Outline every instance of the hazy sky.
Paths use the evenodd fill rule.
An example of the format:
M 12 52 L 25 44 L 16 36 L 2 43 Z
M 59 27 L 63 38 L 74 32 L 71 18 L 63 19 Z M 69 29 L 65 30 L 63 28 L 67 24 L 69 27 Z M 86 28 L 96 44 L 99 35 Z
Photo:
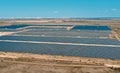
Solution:
M 42 18 L 49 17 L 55 17 L 53 18 L 58 17 L 120 17 L 120 0 L 0 0 L 0 17 L 44 17 Z

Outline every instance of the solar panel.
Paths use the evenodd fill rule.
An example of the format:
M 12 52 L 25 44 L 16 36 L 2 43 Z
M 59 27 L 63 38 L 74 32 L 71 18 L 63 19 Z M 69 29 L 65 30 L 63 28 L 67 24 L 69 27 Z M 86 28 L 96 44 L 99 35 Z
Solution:
M 107 26 L 96 26 L 84 25 L 78 25 L 76 26 L 75 26 L 71 29 L 74 30 L 103 30 L 101 31 L 106 30 L 112 30 Z

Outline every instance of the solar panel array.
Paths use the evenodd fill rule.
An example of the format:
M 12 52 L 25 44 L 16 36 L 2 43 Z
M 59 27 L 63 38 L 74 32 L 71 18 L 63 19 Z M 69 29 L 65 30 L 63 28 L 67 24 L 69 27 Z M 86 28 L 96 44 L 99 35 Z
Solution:
M 120 49 L 120 41 L 113 39 L 108 38 L 109 34 L 111 34 L 111 30 L 109 27 L 105 26 L 89 26 L 81 25 L 77 26 L 73 25 L 61 25 L 63 24 L 58 25 L 52 24 L 54 25 L 48 24 L 43 25 L 39 24 L 34 24 L 36 25 L 28 24 L 19 25 L 21 24 L 17 25 L 5 26 L 0 27 L 0 32 L 7 31 L 11 30 L 11 31 L 15 32 L 14 34 L 0 37 L 0 51 L 20 52 L 34 53 L 41 54 L 61 55 L 72 56 L 74 56 L 90 57 L 103 58 L 107 58 L 120 59 L 120 53 L 119 55 Z M 69 30 L 67 30 L 68 27 L 72 28 Z

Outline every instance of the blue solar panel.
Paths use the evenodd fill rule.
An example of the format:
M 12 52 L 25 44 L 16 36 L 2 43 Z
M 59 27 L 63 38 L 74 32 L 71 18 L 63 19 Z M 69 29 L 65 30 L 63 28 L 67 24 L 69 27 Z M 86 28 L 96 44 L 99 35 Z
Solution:
M 14 25 L 4 26 L 0 26 L 0 29 L 15 29 L 25 27 L 30 25 L 24 25 L 20 24 L 22 25 L 18 24 L 20 25 Z
M 107 26 L 86 26 L 82 25 L 79 25 L 75 26 L 71 29 L 74 30 L 112 30 Z
M 77 43 L 90 44 L 102 44 L 115 45 L 120 45 L 120 42 L 116 40 L 112 39 L 106 39 L 92 38 L 72 38 L 58 37 L 41 37 L 27 36 L 2 36 L 4 37 L 0 37 L 0 40 L 13 40 L 26 41 L 32 41 L 45 42 L 56 42 L 69 43 Z
M 15 32 L 20 30 L 12 29 L 0 29 L 0 32 Z
M 97 38 L 102 37 L 108 37 L 109 34 L 111 34 L 111 31 L 72 31 L 62 30 L 64 29 L 60 30 L 56 30 L 52 29 L 54 30 L 32 30 L 25 32 L 18 33 L 16 34 L 23 35 L 39 35 L 52 36 L 74 36 L 87 37 L 99 37 Z
M 100 47 L 96 46 L 98 47 L 94 46 L 80 46 L 66 45 L 46 44 L 40 44 L 26 43 L 6 42 L 0 42 L 0 51 L 6 51 L 15 52 L 30 53 L 44 54 L 57 55 L 69 56 L 73 56 L 88 57 L 103 58 L 109 58 L 116 59 L 120 59 L 120 54 L 119 56 L 120 52 L 120 49 L 117 47 L 112 48 L 114 47 L 102 47 L 102 46 Z

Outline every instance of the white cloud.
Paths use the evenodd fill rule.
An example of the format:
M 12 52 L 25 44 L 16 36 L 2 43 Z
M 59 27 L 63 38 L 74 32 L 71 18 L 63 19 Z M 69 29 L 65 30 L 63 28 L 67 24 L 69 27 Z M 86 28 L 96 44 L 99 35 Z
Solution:
M 53 11 L 54 14 L 58 14 L 60 12 L 58 11 Z
M 113 11 L 119 10 L 115 8 L 111 9 Z
M 104 16 L 115 16 L 119 14 L 120 13 L 120 9 L 114 8 L 110 8 L 112 9 L 101 10 L 97 11 L 98 13 L 99 14 L 100 14 Z
M 106 10 L 108 9 L 104 10 L 98 11 L 105 14 L 110 14 L 115 12 L 119 12 L 120 10 L 115 8 L 111 9 Z

